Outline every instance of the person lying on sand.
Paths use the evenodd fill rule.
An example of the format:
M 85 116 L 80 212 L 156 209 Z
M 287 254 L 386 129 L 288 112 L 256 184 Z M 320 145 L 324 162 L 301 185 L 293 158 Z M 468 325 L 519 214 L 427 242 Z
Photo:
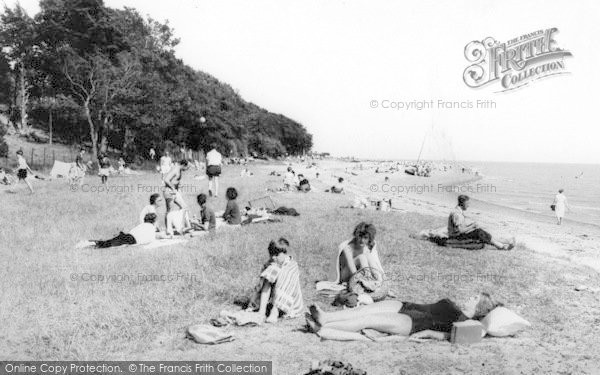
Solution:
M 470 198 L 466 195 L 459 195 L 457 207 L 450 213 L 448 220 L 448 236 L 450 239 L 463 240 L 471 239 L 478 240 L 486 244 L 492 245 L 500 250 L 510 250 L 514 248 L 514 243 L 503 243 L 493 239 L 491 235 L 486 231 L 482 229 L 473 221 L 466 217 L 465 212 L 469 206 L 469 202 Z
M 419 304 L 390 300 L 378 302 L 353 309 L 349 309 L 332 312 L 325 312 L 315 305 L 309 306 L 310 313 L 306 314 L 307 325 L 312 332 L 317 333 L 321 338 L 345 341 L 350 340 L 372 340 L 359 333 L 365 329 L 373 329 L 381 332 L 395 335 L 408 336 L 412 340 L 418 341 L 426 339 L 447 340 L 453 323 L 471 319 L 480 320 L 495 308 L 502 305 L 485 292 L 472 297 L 460 308 L 452 301 L 448 299 L 443 299 L 433 304 Z
M 157 237 L 155 225 L 157 217 L 155 213 L 147 213 L 144 219 L 144 223 L 138 225 L 132 229 L 127 233 L 120 232 L 116 237 L 108 240 L 90 240 L 90 242 L 94 242 L 96 248 L 105 248 L 121 246 L 125 244 L 129 245 L 138 244 L 148 244 L 154 241 Z
M 262 317 L 266 316 L 267 310 L 267 305 L 271 303 L 272 307 L 266 320 L 269 324 L 276 322 L 279 316 L 284 314 L 290 317 L 297 317 L 304 309 L 304 304 L 299 279 L 299 268 L 297 262 L 288 255 L 289 241 L 283 237 L 278 240 L 270 242 L 268 249 L 270 259 L 264 266 L 260 276 L 260 281 L 250 305 L 259 306 L 258 312 Z M 254 310 L 250 306 L 247 310 Z

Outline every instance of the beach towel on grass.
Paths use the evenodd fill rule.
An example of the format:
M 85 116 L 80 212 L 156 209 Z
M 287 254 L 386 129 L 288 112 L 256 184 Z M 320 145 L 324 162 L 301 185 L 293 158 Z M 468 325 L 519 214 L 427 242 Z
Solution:
M 118 248 L 141 248 L 145 250 L 153 249 L 182 243 L 184 243 L 187 241 L 184 239 L 177 238 L 175 239 L 158 239 L 148 244 L 143 245 L 139 244 L 127 245 L 123 245 L 115 247 L 110 247 L 105 249 Z M 90 241 L 85 240 L 80 242 L 75 245 L 75 249 L 95 248 L 95 243 Z
M 346 283 L 341 283 L 340 277 L 341 273 L 341 266 L 340 257 L 344 249 L 347 248 L 352 240 L 348 240 L 341 243 L 334 255 L 333 260 L 330 264 L 330 267 L 327 280 L 316 282 L 316 290 L 320 293 L 318 294 L 329 296 L 336 295 L 341 291 L 346 289 Z M 371 255 L 373 256 L 375 263 L 375 267 L 383 273 L 384 273 L 378 253 L 376 244 L 371 251 Z
M 277 308 L 289 317 L 293 318 L 301 314 L 304 309 L 304 305 L 299 278 L 299 268 L 297 262 L 291 258 L 286 261 L 281 266 L 273 262 L 269 263 L 260 275 L 261 279 L 264 279 L 273 284 L 272 301 L 273 307 Z

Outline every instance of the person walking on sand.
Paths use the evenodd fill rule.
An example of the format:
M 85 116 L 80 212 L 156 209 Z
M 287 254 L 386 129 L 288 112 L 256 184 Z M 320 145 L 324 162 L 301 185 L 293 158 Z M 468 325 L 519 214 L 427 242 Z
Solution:
M 565 214 L 565 210 L 569 208 L 566 197 L 563 193 L 564 189 L 561 188 L 556 195 L 553 202 L 555 214 L 557 219 L 557 225 L 561 225 L 562 224 L 562 220 Z
M 23 156 L 23 152 L 21 149 L 16 152 L 17 156 L 18 170 L 17 172 L 18 182 L 22 181 L 26 183 L 31 193 L 35 192 L 31 184 L 27 179 L 28 175 L 28 171 L 33 174 L 33 172 L 28 165 L 27 162 Z
M 221 173 L 222 159 L 222 155 L 216 149 L 216 144 L 212 142 L 211 147 L 212 148 L 206 155 L 206 167 L 207 165 L 206 173 L 208 177 L 208 188 L 209 196 L 213 196 L 212 184 L 213 186 L 213 179 L 215 184 L 214 196 L 218 198 L 218 179 Z

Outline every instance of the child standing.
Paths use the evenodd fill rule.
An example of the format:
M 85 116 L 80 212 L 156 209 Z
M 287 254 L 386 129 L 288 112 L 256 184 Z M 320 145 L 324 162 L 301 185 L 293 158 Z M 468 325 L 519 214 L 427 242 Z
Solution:
M 268 248 L 270 259 L 265 265 L 260 275 L 260 282 L 253 302 L 259 306 L 258 312 L 263 316 L 266 316 L 267 306 L 270 302 L 273 306 L 265 322 L 272 323 L 276 322 L 281 313 L 291 317 L 295 317 L 302 313 L 304 306 L 299 279 L 299 270 L 297 262 L 288 255 L 289 241 L 283 237 L 276 241 L 271 241 Z
M 17 154 L 18 169 L 17 173 L 18 181 L 20 182 L 21 181 L 25 182 L 29 189 L 32 194 L 34 192 L 31 184 L 27 179 L 28 175 L 28 171 L 32 173 L 33 175 L 33 172 L 29 166 L 28 165 L 24 157 L 23 156 L 23 150 L 19 150 L 15 153 Z

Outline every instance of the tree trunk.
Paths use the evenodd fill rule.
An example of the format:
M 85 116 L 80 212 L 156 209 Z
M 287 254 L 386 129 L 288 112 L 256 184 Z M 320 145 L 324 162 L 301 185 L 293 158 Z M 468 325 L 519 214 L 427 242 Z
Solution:
M 98 158 L 97 135 L 96 131 L 95 126 L 92 120 L 90 111 L 89 106 L 89 99 L 84 102 L 84 109 L 85 115 L 89 125 L 91 141 L 92 141 L 92 152 L 93 160 L 97 160 Z
M 107 116 L 103 120 L 103 124 L 101 129 L 99 129 L 100 137 L 100 151 L 103 153 L 107 151 L 108 147 L 108 141 L 109 121 Z
M 27 84 L 25 76 L 25 66 L 22 60 L 20 63 L 20 108 L 21 116 L 20 123 L 21 121 L 20 128 L 20 132 L 22 133 L 27 130 L 28 130 L 27 117 L 28 91 Z
M 53 139 L 53 122 L 52 107 L 50 107 L 49 110 L 49 144 L 52 145 Z

